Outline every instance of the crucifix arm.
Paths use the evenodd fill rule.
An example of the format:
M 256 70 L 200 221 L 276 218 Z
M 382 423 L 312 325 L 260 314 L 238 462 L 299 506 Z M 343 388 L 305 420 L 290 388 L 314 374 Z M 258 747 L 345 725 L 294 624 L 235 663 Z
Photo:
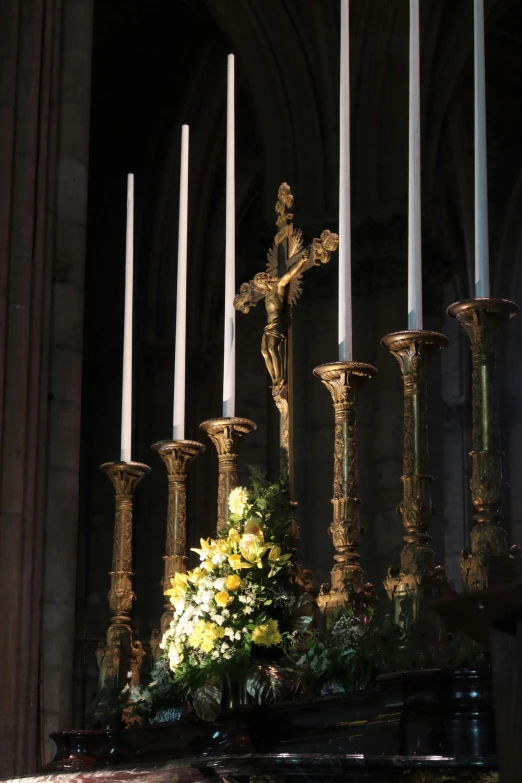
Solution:
M 309 248 L 305 248 L 302 252 L 301 258 L 280 278 L 279 285 L 279 289 L 283 290 L 290 281 L 301 273 L 305 265 L 307 264 L 309 256 Z

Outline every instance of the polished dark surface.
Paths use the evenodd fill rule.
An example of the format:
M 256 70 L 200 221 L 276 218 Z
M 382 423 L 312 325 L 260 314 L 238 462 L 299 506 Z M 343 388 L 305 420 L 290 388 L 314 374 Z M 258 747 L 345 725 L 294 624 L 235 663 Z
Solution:
M 275 775 L 345 776 L 350 780 L 390 780 L 389 771 L 401 767 L 424 766 L 470 768 L 495 768 L 495 746 L 490 671 L 486 670 L 447 671 L 434 669 L 381 676 L 371 687 L 358 692 L 274 705 L 248 706 L 224 713 L 213 725 L 190 716 L 175 722 L 128 729 L 118 735 L 113 732 L 71 732 L 53 736 L 60 749 L 50 769 L 94 768 L 108 763 L 159 762 L 178 758 L 208 774 L 224 776 Z

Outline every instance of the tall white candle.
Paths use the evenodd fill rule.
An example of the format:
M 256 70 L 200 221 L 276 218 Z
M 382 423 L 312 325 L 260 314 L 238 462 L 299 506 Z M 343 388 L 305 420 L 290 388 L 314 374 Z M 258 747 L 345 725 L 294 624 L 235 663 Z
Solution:
M 235 130 L 234 107 L 234 55 L 230 54 L 228 58 L 227 91 L 227 133 L 226 156 L 226 238 L 225 261 L 226 265 L 225 276 L 224 337 L 223 402 L 223 417 L 233 417 L 235 413 L 235 312 L 233 304 L 235 292 Z
M 484 0 L 474 0 L 474 84 L 475 100 L 474 104 L 475 168 L 475 296 L 480 297 L 490 297 L 489 267 L 488 208 L 487 183 L 486 109 L 485 84 L 484 10 Z
M 189 125 L 183 125 L 181 139 L 180 195 L 179 208 L 178 253 L 177 286 L 175 351 L 174 394 L 173 421 L 173 440 L 184 440 L 185 409 L 186 367 L 186 300 L 187 278 L 188 187 Z
M 338 307 L 338 327 L 339 361 L 352 361 L 352 305 L 351 282 L 351 204 L 350 181 L 350 88 L 349 55 L 349 0 L 341 0 L 340 39 L 341 43 L 340 60 L 340 172 L 339 195 L 339 284 Z
M 134 223 L 134 175 L 129 173 L 127 185 L 127 216 L 126 239 L 125 282 L 124 329 L 122 400 L 121 447 L 121 461 L 131 461 L 132 419 L 132 360 L 133 310 L 133 245 Z
M 422 260 L 421 237 L 421 160 L 420 137 L 420 91 L 419 0 L 410 0 L 410 37 L 409 60 L 409 184 L 408 207 L 408 328 L 414 330 L 422 329 Z

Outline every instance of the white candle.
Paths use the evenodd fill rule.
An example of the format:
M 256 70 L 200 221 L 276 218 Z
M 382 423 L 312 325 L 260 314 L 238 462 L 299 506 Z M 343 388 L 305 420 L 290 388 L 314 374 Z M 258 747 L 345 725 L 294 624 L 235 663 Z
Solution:
M 474 0 L 474 87 L 475 97 L 474 108 L 475 164 L 475 296 L 480 297 L 490 297 L 489 267 L 488 210 L 487 181 L 486 115 L 485 80 L 484 14 L 484 0 Z
M 121 461 L 131 461 L 132 419 L 132 352 L 133 314 L 133 245 L 134 223 L 134 175 L 129 173 L 127 187 L 127 216 L 126 239 L 124 327 L 123 373 L 122 390 L 121 456 Z
M 189 125 L 183 125 L 181 139 L 180 195 L 179 206 L 178 251 L 177 286 L 176 319 L 175 348 L 174 398 L 173 417 L 173 440 L 184 440 L 186 371 L 186 300 L 187 278 L 187 252 L 188 212 L 188 166 L 189 144 Z
M 223 417 L 233 417 L 235 413 L 235 312 L 233 304 L 235 292 L 235 132 L 234 109 L 234 55 L 230 54 L 228 58 L 227 91 L 227 133 L 226 156 L 226 241 L 225 260 L 226 264 L 225 279 L 224 332 L 223 406 Z
M 421 166 L 420 133 L 420 75 L 419 52 L 419 0 L 410 0 L 410 39 L 409 62 L 409 184 L 408 207 L 408 329 L 415 330 L 422 329 L 422 261 L 421 238 Z
M 352 361 L 352 312 L 351 289 L 351 216 L 350 179 L 350 89 L 349 66 L 349 0 L 341 0 L 341 11 L 340 34 L 341 43 L 340 62 L 340 172 L 339 195 L 339 283 L 338 306 L 338 327 L 339 361 Z

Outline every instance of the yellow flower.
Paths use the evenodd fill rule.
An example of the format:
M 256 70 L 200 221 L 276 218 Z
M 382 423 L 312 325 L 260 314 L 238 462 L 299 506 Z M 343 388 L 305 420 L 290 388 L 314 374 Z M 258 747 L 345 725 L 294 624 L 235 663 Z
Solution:
M 230 542 L 230 543 L 234 544 L 239 542 L 240 538 L 240 535 L 238 531 L 234 528 L 230 528 L 228 537 Z
M 281 635 L 279 631 L 277 620 L 270 619 L 263 624 L 256 627 L 252 633 L 252 641 L 256 644 L 262 646 L 270 646 L 279 644 L 281 641 Z
M 265 546 L 254 534 L 247 534 L 242 537 L 239 546 L 241 553 L 246 561 L 252 564 L 256 564 L 260 568 L 262 568 L 262 557 L 270 548 L 269 546 Z
M 244 562 L 240 554 L 234 554 L 229 556 L 228 560 L 229 564 L 233 569 L 238 570 L 246 568 L 250 568 L 253 566 L 248 563 Z
M 212 548 L 212 544 L 215 543 L 210 539 L 205 540 L 200 538 L 200 543 L 201 549 L 195 548 L 190 549 L 198 554 L 199 554 L 201 560 L 204 560 L 208 558 L 211 552 Z
M 204 576 L 204 574 L 201 568 L 197 567 L 187 575 L 190 582 L 197 585 Z
M 202 568 L 206 569 L 208 571 L 213 571 L 215 567 L 212 561 L 213 560 L 207 559 L 202 564 Z
M 281 553 L 281 549 L 279 545 L 273 545 L 268 557 L 269 557 L 269 560 L 276 561 L 279 557 Z
M 200 648 L 203 652 L 207 652 L 207 653 L 211 651 L 214 645 L 214 640 L 209 637 L 205 637 L 200 646 Z
M 226 607 L 230 603 L 231 599 L 230 595 L 225 591 L 220 591 L 215 595 L 214 599 L 217 605 L 221 607 Z
M 232 514 L 236 514 L 242 516 L 247 507 L 248 491 L 243 487 L 237 487 L 230 492 L 228 500 L 229 509 Z
M 172 587 L 166 590 L 164 594 L 171 597 L 171 602 L 173 603 L 179 600 L 187 592 L 188 578 L 188 574 L 177 572 L 174 577 L 170 580 Z
M 225 585 L 227 589 L 232 591 L 236 590 L 240 587 L 242 583 L 240 578 L 237 574 L 227 576 L 225 581 Z
M 253 535 L 261 541 L 263 541 L 264 537 L 263 533 L 259 524 L 259 520 L 254 518 L 250 518 L 246 523 L 244 529 L 244 533 Z

